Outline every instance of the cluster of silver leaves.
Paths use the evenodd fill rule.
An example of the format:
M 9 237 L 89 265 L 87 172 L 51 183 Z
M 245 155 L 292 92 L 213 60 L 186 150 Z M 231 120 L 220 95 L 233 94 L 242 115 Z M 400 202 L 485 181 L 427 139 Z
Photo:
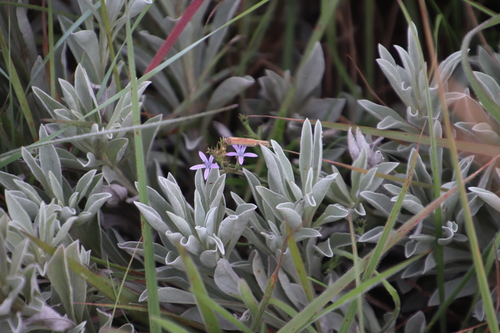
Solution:
M 416 37 L 416 29 L 413 24 L 408 30 L 408 51 L 399 46 L 395 47 L 401 59 L 403 66 L 397 65 L 395 60 L 383 46 L 379 46 L 380 58 L 376 60 L 404 105 L 404 116 L 389 107 L 378 105 L 367 100 L 359 101 L 360 106 L 380 120 L 377 127 L 381 129 L 401 130 L 407 132 L 429 134 L 429 108 L 433 109 L 434 133 L 439 139 L 443 136 L 442 113 L 437 81 L 425 82 L 426 65 L 420 57 Z M 460 204 L 458 194 L 453 194 L 441 206 L 442 238 L 435 240 L 435 213 L 431 214 L 418 224 L 404 243 L 404 255 L 408 257 L 434 249 L 436 242 L 443 247 L 444 273 L 446 278 L 445 292 L 448 296 L 457 288 L 472 263 L 472 258 L 468 246 L 462 208 Z M 465 135 L 460 137 L 478 142 L 495 145 L 499 144 L 499 125 L 495 119 L 487 114 L 480 104 L 470 96 L 469 88 L 465 88 L 461 91 L 450 91 L 448 82 L 454 70 L 460 61 L 460 54 L 456 51 L 440 64 L 438 69 L 443 85 L 447 107 L 454 112 L 453 116 L 455 129 Z M 495 211 L 500 211 L 500 199 L 497 194 L 491 192 L 492 178 L 497 178 L 498 170 L 491 166 L 481 177 L 476 186 L 469 186 L 467 196 L 470 209 L 476 225 L 482 251 L 492 242 L 494 235 L 498 233 L 498 219 Z M 411 162 L 417 153 L 413 180 L 433 184 L 433 179 L 430 172 L 428 148 L 420 147 L 418 153 L 414 144 L 406 145 L 394 141 L 381 145 L 380 150 L 385 154 L 401 157 Z M 500 106 L 500 76 L 495 68 L 500 58 L 500 54 L 494 53 L 491 57 L 484 49 L 480 48 L 475 61 L 481 70 L 473 73 L 491 98 Z M 383 191 L 359 193 L 373 209 L 375 214 L 388 217 L 401 190 L 401 184 L 387 183 L 383 185 Z M 416 186 L 411 186 L 403 201 L 403 212 L 398 215 L 398 222 L 402 223 L 423 209 L 435 198 L 432 190 Z M 436 264 L 435 255 L 431 253 L 408 267 L 401 275 L 397 282 L 402 292 L 409 293 L 413 288 L 404 281 L 408 278 L 415 279 L 436 274 Z M 442 177 L 443 196 L 449 188 L 456 186 L 456 175 L 446 168 L 449 158 L 442 148 L 437 148 L 438 158 L 441 162 L 439 173 Z M 460 171 L 463 177 L 467 177 L 474 168 L 474 155 L 460 154 Z M 376 226 L 359 237 L 360 242 L 378 242 L 383 226 Z M 425 328 L 425 318 L 420 312 L 411 318 L 407 328 L 419 321 L 424 322 L 413 332 L 423 332 Z M 471 296 L 478 290 L 475 282 L 469 282 L 457 297 Z M 485 318 L 481 300 L 474 307 L 474 316 L 481 321 Z M 437 289 L 428 302 L 429 306 L 440 305 Z M 405 173 L 400 173 L 400 177 L 406 178 L 410 171 L 410 162 Z
M 416 161 L 413 180 L 432 184 L 426 150 L 391 142 L 380 145 L 354 128 L 347 135 L 348 149 L 353 161 L 349 179 L 343 179 L 335 166 L 324 166 L 323 131 L 319 120 L 314 127 L 306 119 L 300 133 L 300 158 L 291 162 L 278 142 L 272 140 L 270 148 L 261 147 L 268 173 L 264 181 L 244 168 L 243 174 L 253 197 L 250 204 L 236 193 L 226 194 L 226 176 L 214 168 L 206 181 L 199 169 L 195 177 L 194 204 L 188 203 L 178 182 L 171 174 L 155 179 L 155 185 L 148 188 L 148 204 L 134 203 L 158 234 L 159 242 L 155 244 L 160 301 L 173 307 L 187 319 L 202 321 L 179 252 L 179 245 L 191 254 L 211 297 L 226 306 L 241 322 L 254 327 L 255 307 L 263 298 L 272 273 L 278 270 L 278 280 L 272 296 L 285 305 L 281 308 L 270 307 L 263 319 L 270 327 L 281 328 L 308 303 L 287 243 L 292 234 L 299 250 L 308 276 L 328 286 L 340 277 L 333 267 L 338 256 L 352 242 L 347 227 L 348 218 L 364 228 L 355 237 L 360 247 L 376 242 L 401 190 L 401 184 L 385 180 L 380 174 L 406 177 L 410 169 L 388 159 L 390 155 Z M 109 52 L 103 38 L 94 32 L 102 14 L 88 1 L 80 0 L 70 5 L 91 13 L 78 29 L 68 18 L 59 17 L 62 31 L 71 35 L 55 57 L 64 65 L 58 87 L 62 103 L 51 97 L 43 79 L 35 73 L 44 67 L 35 55 L 27 68 L 32 69 L 35 85 L 30 103 L 41 107 L 56 122 L 40 127 L 40 140 L 54 133 L 59 139 L 81 136 L 69 141 L 87 157 L 80 159 L 61 146 L 47 145 L 32 151 L 22 148 L 22 163 L 40 186 L 33 186 L 20 177 L 0 172 L 0 183 L 5 189 L 7 212 L 0 211 L 0 332 L 23 332 L 38 329 L 73 332 L 104 332 L 112 327 L 113 316 L 99 309 L 91 310 L 84 302 L 107 303 L 108 299 L 97 294 L 68 267 L 68 259 L 83 265 L 89 265 L 91 251 L 117 264 L 127 264 L 120 250 L 140 256 L 143 252 L 141 242 L 126 241 L 114 230 L 103 233 L 101 207 L 132 199 L 137 192 L 131 136 L 124 131 L 102 134 L 103 130 L 117 130 L 132 125 L 132 106 L 129 88 L 117 100 L 95 113 L 96 108 L 118 93 L 119 82 L 113 79 L 105 86 Z M 221 108 L 255 82 L 252 77 L 228 77 L 235 68 L 215 72 L 213 65 L 222 49 L 227 29 L 223 29 L 151 79 L 155 87 L 164 94 L 164 100 L 140 99 L 155 114 L 177 115 L 199 102 L 207 110 Z M 408 50 L 396 46 L 403 65 L 398 65 L 388 51 L 381 45 L 379 64 L 404 106 L 403 115 L 392 109 L 363 99 L 358 105 L 380 120 L 377 128 L 428 134 L 429 108 L 433 110 L 435 136 L 442 137 L 442 113 L 436 81 L 426 82 L 427 66 L 420 58 L 414 27 L 408 29 Z M 402 242 L 405 257 L 410 257 L 433 249 L 436 243 L 444 247 L 446 295 L 454 290 L 471 264 L 464 228 L 463 214 L 458 195 L 452 195 L 441 206 L 443 238 L 435 239 L 435 215 L 429 214 Z M 336 121 L 345 103 L 344 99 L 319 99 L 320 82 L 325 69 L 322 51 L 318 43 L 295 77 L 298 92 L 289 115 Z M 500 144 L 499 126 L 470 95 L 468 90 L 450 92 L 446 83 L 459 63 L 459 56 L 456 52 L 440 64 L 439 71 L 444 84 L 446 101 L 451 108 L 466 102 L 474 108 L 479 117 L 455 122 L 456 129 L 476 141 L 496 145 Z M 479 237 L 482 250 L 499 230 L 495 216 L 500 210 L 500 199 L 491 189 L 491 178 L 498 177 L 498 170 L 490 168 L 475 186 L 469 186 L 468 200 L 471 211 L 481 217 Z M 265 114 L 279 110 L 292 81 L 288 71 L 282 76 L 268 70 L 258 81 L 261 88 L 259 99 L 246 101 L 252 109 Z M 491 98 L 500 106 L 500 72 L 494 68 L 500 56 L 480 49 L 476 62 L 481 70 L 474 73 Z M 127 20 L 139 14 L 151 1 L 146 0 L 124 1 L 106 1 L 112 37 L 116 37 Z M 432 190 L 412 185 L 404 200 L 397 222 L 403 223 L 435 199 Z M 173 56 L 202 37 L 205 30 L 203 18 L 209 2 L 205 2 L 167 56 Z M 436 263 L 432 253 L 407 268 L 396 280 L 399 290 L 408 294 L 412 289 L 405 279 L 436 274 Z M 212 20 L 211 32 L 235 16 L 240 0 L 226 0 L 221 3 Z M 394 332 L 394 320 L 380 321 L 367 301 L 362 303 L 367 332 L 380 332 L 382 324 Z M 322 316 L 320 322 L 325 332 L 339 331 L 347 306 Z M 164 18 L 158 13 L 151 14 L 166 36 L 172 31 L 178 12 L 170 2 L 165 2 L 170 17 Z M 62 53 L 68 47 L 78 63 L 72 84 L 64 72 L 66 67 Z M 155 141 L 157 116 L 147 121 L 155 130 L 144 132 L 145 151 L 149 153 Z M 136 48 L 138 70 L 145 70 L 153 57 L 146 49 Z M 405 325 L 414 332 L 423 332 L 426 318 L 419 312 Z M 26 233 L 57 249 L 51 257 L 29 241 Z M 474 157 L 461 155 L 460 172 L 466 177 L 474 168 Z M 443 190 L 456 186 L 456 176 L 442 166 Z M 144 31 L 139 34 L 150 48 L 158 49 L 163 40 Z M 62 175 L 65 166 L 83 174 L 75 184 Z M 192 147 L 179 151 L 187 160 L 199 140 L 186 139 Z M 473 314 L 480 320 L 485 317 L 481 302 L 476 302 Z M 478 288 L 471 282 L 458 296 L 473 295 Z M 187 138 L 200 136 L 209 122 L 201 129 L 189 129 Z M 431 306 L 440 304 L 436 291 L 427 303 Z M 148 299 L 143 287 L 136 286 L 142 302 Z M 157 165 L 166 164 L 165 156 L 153 155 Z M 222 319 L 221 328 L 229 330 L 236 328 Z M 141 97 L 149 83 L 142 83 L 137 94 Z M 121 327 L 121 331 L 134 332 L 134 327 L 130 324 Z M 42 290 L 38 276 L 50 281 Z M 291 137 L 300 129 L 289 127 L 287 132 Z M 448 156 L 439 148 L 438 155 L 444 160 Z M 27 13 L 19 7 L 19 18 Z M 222 82 L 213 90 L 213 81 Z M 89 325 L 98 317 L 99 325 Z M 117 64 L 119 74 L 124 63 Z

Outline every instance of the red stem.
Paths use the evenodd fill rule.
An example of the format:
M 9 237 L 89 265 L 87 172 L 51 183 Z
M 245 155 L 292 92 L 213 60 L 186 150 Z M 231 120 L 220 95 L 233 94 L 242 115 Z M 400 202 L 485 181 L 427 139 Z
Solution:
M 148 73 L 150 71 L 158 66 L 162 61 L 174 44 L 188 23 L 197 11 L 202 4 L 204 0 L 193 0 L 177 23 L 174 28 L 165 41 L 149 65 L 144 74 Z

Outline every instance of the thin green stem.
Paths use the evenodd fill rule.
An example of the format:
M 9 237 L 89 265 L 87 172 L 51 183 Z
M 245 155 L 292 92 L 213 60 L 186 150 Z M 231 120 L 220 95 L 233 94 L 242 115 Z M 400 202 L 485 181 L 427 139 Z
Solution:
M 55 45 L 54 40 L 54 34 L 53 13 L 52 0 L 48 0 L 48 14 L 47 12 L 48 20 L 48 36 L 49 60 L 50 94 L 52 98 L 56 98 L 56 80 L 55 59 L 55 54 L 54 49 Z
M 150 332 L 161 333 L 161 326 L 151 318 L 159 317 L 160 313 L 157 281 L 155 265 L 152 233 L 152 229 L 143 216 L 141 216 L 141 224 L 144 254 L 144 260 L 146 279 L 146 285 L 148 300 L 148 312 L 149 316 Z M 138 91 L 138 84 L 136 74 L 134 51 L 130 19 L 126 19 L 126 30 L 129 72 L 130 72 L 130 88 L 134 121 L 134 125 L 138 126 L 141 125 Z M 147 180 L 145 160 L 145 153 L 143 149 L 142 130 L 138 129 L 134 131 L 134 137 L 136 164 L 139 194 L 139 201 L 144 204 L 148 204 L 147 187 Z
M 292 68 L 293 55 L 295 38 L 295 29 L 297 18 L 297 12 L 298 0 L 289 0 L 287 6 L 285 7 L 286 13 L 286 19 L 285 34 L 283 52 L 283 68 L 291 70 Z

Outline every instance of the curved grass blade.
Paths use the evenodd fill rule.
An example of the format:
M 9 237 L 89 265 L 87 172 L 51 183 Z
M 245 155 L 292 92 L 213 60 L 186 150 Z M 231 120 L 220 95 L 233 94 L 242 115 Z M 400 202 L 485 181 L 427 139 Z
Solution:
M 193 261 L 186 252 L 184 248 L 179 244 L 177 244 L 177 248 L 180 255 L 185 266 L 186 272 L 188 276 L 191 285 L 190 290 L 195 296 L 198 308 L 203 318 L 205 323 L 205 327 L 208 333 L 217 333 L 221 331 L 218 321 L 213 308 L 207 305 L 207 301 L 202 296 L 209 298 L 208 294 L 204 285 L 201 277 Z

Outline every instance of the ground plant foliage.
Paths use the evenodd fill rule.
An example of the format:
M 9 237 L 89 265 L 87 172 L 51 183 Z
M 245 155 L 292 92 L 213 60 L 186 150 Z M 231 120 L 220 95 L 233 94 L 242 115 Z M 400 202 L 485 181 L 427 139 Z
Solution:
M 0 188 L 0 332 L 317 332 L 499 332 L 500 309 L 500 175 L 497 158 L 500 154 L 500 9 L 495 1 L 450 1 L 240 0 L 37 0 L 0 1 Z

